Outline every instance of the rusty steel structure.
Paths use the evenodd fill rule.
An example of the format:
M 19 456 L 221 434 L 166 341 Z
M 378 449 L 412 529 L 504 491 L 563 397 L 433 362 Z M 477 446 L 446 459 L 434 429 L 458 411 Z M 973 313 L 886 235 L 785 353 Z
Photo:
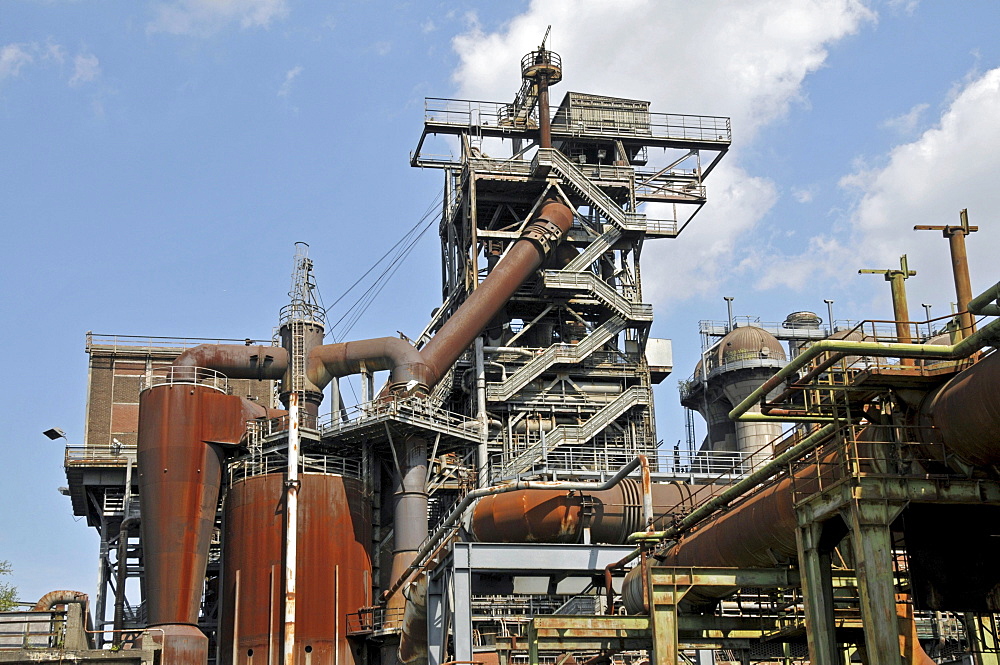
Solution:
M 928 665 L 961 652 L 986 665 L 998 658 L 1000 474 L 999 320 L 999 285 L 973 298 L 964 241 L 976 227 L 931 227 L 950 237 L 960 309 L 939 335 L 909 317 L 902 281 L 914 275 L 903 260 L 900 270 L 880 271 L 893 285 L 894 318 L 840 329 L 809 312 L 795 312 L 780 326 L 736 322 L 730 297 L 728 322 L 702 322 L 703 357 L 681 389 L 681 403 L 706 418 L 707 440 L 684 459 L 657 444 L 651 388 L 671 373 L 670 341 L 649 337 L 653 308 L 643 301 L 640 258 L 645 241 L 677 238 L 707 200 L 704 181 L 729 149 L 728 118 L 653 113 L 645 101 L 568 92 L 554 109 L 549 93 L 563 79 L 563 60 L 544 44 L 521 60 L 522 85 L 511 104 L 429 98 L 412 166 L 441 170 L 445 188 L 439 222 L 442 262 L 441 303 L 420 335 L 326 343 L 327 313 L 320 303 L 307 244 L 296 243 L 291 289 L 272 340 L 182 340 L 88 337 L 92 376 L 86 447 L 66 451 L 73 509 L 101 533 L 100 584 L 94 600 L 95 648 L 111 644 L 160 665 L 507 665 L 544 662 L 630 665 L 715 660 L 826 665 L 853 658 L 868 665 Z M 361 374 L 366 395 L 353 409 L 344 404 L 338 381 Z M 88 599 L 77 592 L 52 592 L 36 610 L 68 604 L 84 614 Z M 939 525 L 951 522 L 962 528 L 943 540 Z

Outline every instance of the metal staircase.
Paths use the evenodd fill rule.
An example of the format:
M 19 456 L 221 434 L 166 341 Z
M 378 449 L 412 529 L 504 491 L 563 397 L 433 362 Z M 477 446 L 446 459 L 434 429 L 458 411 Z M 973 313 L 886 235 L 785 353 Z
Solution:
M 554 344 L 507 377 L 502 383 L 487 383 L 487 398 L 491 401 L 505 401 L 511 398 L 514 394 L 555 364 L 578 363 L 612 339 L 628 326 L 626 320 L 616 315 L 594 329 L 580 344 Z
M 651 322 L 653 318 L 652 306 L 644 303 L 633 303 L 619 293 L 615 289 L 592 272 L 584 271 L 558 270 L 551 270 L 543 272 L 543 284 L 548 289 L 578 292 L 584 289 L 623 318 L 632 321 Z
M 623 234 L 622 230 L 616 227 L 612 226 L 588 245 L 585 250 L 581 252 L 575 257 L 565 266 L 564 270 L 569 271 L 581 271 L 586 269 L 599 259 L 602 255 L 611 250 L 616 243 L 620 240 Z
M 628 389 L 623 392 L 580 426 L 559 426 L 554 428 L 537 443 L 526 449 L 504 465 L 502 475 L 507 478 L 515 476 L 530 470 L 545 458 L 548 453 L 561 446 L 568 445 L 579 445 L 587 442 L 632 408 L 639 405 L 648 405 L 651 400 L 651 392 L 649 388 L 636 386 Z

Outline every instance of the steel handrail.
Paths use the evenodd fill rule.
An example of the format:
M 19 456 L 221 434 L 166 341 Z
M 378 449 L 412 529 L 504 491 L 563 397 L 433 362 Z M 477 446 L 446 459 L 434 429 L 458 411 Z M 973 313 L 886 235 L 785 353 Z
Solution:
M 754 405 L 792 375 L 823 353 L 842 353 L 861 356 L 938 359 L 949 360 L 965 358 L 986 345 L 1000 341 L 1000 319 L 997 319 L 954 345 L 936 345 L 905 343 L 860 342 L 844 340 L 822 340 L 815 343 L 782 368 L 730 411 L 728 415 L 731 420 L 756 421 L 766 420 L 788 422 L 790 418 L 783 416 L 767 416 L 747 413 Z

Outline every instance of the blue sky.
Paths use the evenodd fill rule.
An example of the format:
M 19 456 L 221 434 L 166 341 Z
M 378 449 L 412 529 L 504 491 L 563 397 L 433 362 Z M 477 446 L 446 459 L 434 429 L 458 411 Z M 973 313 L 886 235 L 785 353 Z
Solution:
M 999 279 L 991 259 L 998 240 L 1000 149 L 1000 5 L 994 1 L 728 0 L 706 3 L 664 1 L 428 2 L 302 2 L 295 0 L 1 0 L 0 13 L 0 211 L 8 249 L 3 265 L 5 456 L 0 477 L 0 559 L 9 559 L 25 600 L 57 588 L 95 589 L 96 539 L 55 490 L 64 483 L 61 449 L 39 433 L 60 425 L 74 442 L 82 442 L 86 379 L 85 332 L 200 337 L 268 337 L 287 294 L 294 241 L 310 242 L 322 293 L 329 303 L 409 228 L 439 196 L 440 173 L 410 169 L 407 158 L 419 135 L 425 95 L 507 101 L 517 92 L 519 60 L 553 24 L 551 45 L 565 60 L 565 77 L 554 97 L 571 90 L 649 99 L 657 112 L 733 116 L 734 148 L 708 182 L 710 203 L 679 240 L 649 242 L 643 256 L 645 291 L 659 315 L 652 334 L 674 339 L 677 371 L 657 392 L 658 435 L 670 444 L 684 436 L 675 387 L 696 361 L 698 319 L 725 317 L 724 295 L 734 295 L 736 312 L 778 322 L 792 310 L 813 309 L 825 317 L 824 297 L 834 299 L 837 318 L 890 318 L 889 294 L 881 279 L 856 275 L 859 267 L 891 267 L 905 251 L 919 274 L 908 282 L 912 313 L 925 301 L 944 315 L 952 298 L 946 244 L 939 235 L 909 231 L 913 224 L 955 223 L 963 206 L 983 229 L 969 240 L 974 286 L 978 291 Z M 440 295 L 437 242 L 431 231 L 350 335 L 418 334 Z

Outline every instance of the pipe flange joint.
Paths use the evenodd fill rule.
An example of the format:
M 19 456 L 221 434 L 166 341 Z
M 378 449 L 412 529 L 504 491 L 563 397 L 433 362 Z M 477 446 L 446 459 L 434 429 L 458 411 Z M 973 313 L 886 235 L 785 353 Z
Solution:
M 521 235 L 521 239 L 525 239 L 533 242 L 544 255 L 548 255 L 553 247 L 558 243 L 562 236 L 563 232 L 557 225 L 550 221 L 545 219 L 538 219 L 527 227 Z

